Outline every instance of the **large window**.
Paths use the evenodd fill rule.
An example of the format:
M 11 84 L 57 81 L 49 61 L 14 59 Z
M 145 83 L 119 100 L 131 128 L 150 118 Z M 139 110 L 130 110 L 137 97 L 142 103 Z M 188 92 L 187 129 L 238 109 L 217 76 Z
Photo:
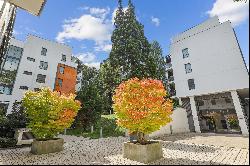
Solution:
M 41 83 L 45 83 L 46 77 L 46 75 L 39 74 L 38 73 L 36 82 Z
M 189 52 L 188 48 L 186 48 L 182 50 L 183 58 L 185 58 L 189 57 Z
M 0 116 L 5 115 L 6 115 L 9 104 L 7 103 L 1 103 L 0 101 Z
M 185 67 L 186 73 L 191 73 L 192 71 L 192 67 L 190 63 L 186 64 L 185 63 Z
M 47 54 L 47 49 L 46 48 L 42 48 L 41 55 L 46 56 Z
M 194 79 L 189 79 L 188 82 L 189 90 L 194 90 L 195 88 L 195 84 Z
M 12 87 L 11 87 L 4 85 L 0 85 L 0 94 L 11 95 L 12 91 Z
M 30 57 L 27 57 L 27 60 L 34 62 L 35 62 L 35 59 Z
M 23 74 L 28 75 L 32 75 L 32 72 L 26 71 L 25 70 Z
M 62 55 L 62 57 L 61 61 L 66 62 L 66 55 Z
M 61 88 L 62 87 L 63 81 L 62 79 L 58 79 L 58 84 Z
M 27 90 L 30 89 L 26 86 L 20 86 L 20 89 L 23 90 Z
M 39 68 L 45 70 L 49 69 L 48 68 L 48 62 L 40 61 L 40 65 Z
M 60 74 L 64 74 L 64 67 L 59 67 L 59 70 Z

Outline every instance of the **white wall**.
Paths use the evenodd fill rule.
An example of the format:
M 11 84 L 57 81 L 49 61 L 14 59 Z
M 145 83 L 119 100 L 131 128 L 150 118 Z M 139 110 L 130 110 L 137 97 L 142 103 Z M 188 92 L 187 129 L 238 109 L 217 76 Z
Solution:
M 163 127 L 158 131 L 154 132 L 155 133 L 150 134 L 150 137 L 160 136 L 168 134 L 171 134 L 170 126 L 172 126 L 172 133 L 185 133 L 190 132 L 189 127 L 187 116 L 187 113 L 185 109 L 181 108 L 176 108 L 178 109 L 175 109 L 171 117 L 172 117 L 173 121 L 167 125 Z
M 25 41 L 23 46 L 24 50 L 22 58 L 19 67 L 15 83 L 11 97 L 7 97 L 11 99 L 9 108 L 7 113 L 10 113 L 12 105 L 15 101 L 21 101 L 23 96 L 26 91 L 20 89 L 20 86 L 25 86 L 29 87 L 29 90 L 34 90 L 34 88 L 49 87 L 53 90 L 55 84 L 57 68 L 59 63 L 67 65 L 73 67 L 77 67 L 76 63 L 71 62 L 72 50 L 71 48 L 65 45 L 50 41 L 42 39 L 38 37 L 34 36 L 28 36 L 27 40 Z M 46 80 L 44 84 L 37 83 L 36 80 L 38 74 L 46 75 Z M 40 64 L 40 61 L 48 62 L 48 69 L 44 70 L 39 68 Z M 41 51 L 43 47 L 48 50 L 46 56 L 41 55 Z M 61 59 L 63 54 L 67 56 L 67 61 L 62 63 Z M 15 45 L 18 41 L 14 39 L 11 40 L 11 45 Z M 35 62 L 27 60 L 27 56 L 35 59 Z M 32 75 L 24 75 L 24 71 L 32 72 Z
M 196 27 L 173 39 L 176 43 L 171 44 L 170 53 L 172 61 L 174 73 L 177 94 L 176 97 L 183 97 L 224 92 L 240 89 L 249 88 L 249 76 L 238 45 L 237 40 L 230 22 L 226 22 L 220 25 L 216 17 Z M 196 90 L 189 90 L 187 79 L 195 79 Z M 192 67 L 192 73 L 186 74 L 185 67 L 186 63 L 191 63 Z M 184 59 L 183 60 L 182 49 L 189 48 L 189 57 Z M 217 20 L 217 23 L 214 21 Z

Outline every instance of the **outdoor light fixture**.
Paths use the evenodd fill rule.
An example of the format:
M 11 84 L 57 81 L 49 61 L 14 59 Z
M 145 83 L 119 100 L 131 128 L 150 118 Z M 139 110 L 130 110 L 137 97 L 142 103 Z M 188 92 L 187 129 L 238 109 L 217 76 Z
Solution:
M 41 13 L 44 6 L 46 2 L 46 0 L 7 0 L 7 2 L 9 2 L 11 4 L 15 5 L 15 6 L 27 11 L 32 14 L 36 16 L 39 16 Z

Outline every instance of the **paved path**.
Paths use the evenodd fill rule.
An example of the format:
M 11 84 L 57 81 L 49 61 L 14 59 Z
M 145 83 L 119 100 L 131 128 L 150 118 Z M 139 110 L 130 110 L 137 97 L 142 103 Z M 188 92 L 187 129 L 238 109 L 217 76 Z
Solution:
M 249 165 L 249 137 L 244 137 L 233 135 L 189 134 L 180 135 L 168 136 L 157 138 L 163 140 L 164 159 L 158 161 L 150 164 L 157 165 L 212 165 L 216 164 L 239 165 Z M 88 165 L 125 165 L 142 165 L 144 164 L 122 158 L 122 143 L 129 140 L 123 137 L 92 140 L 80 137 L 66 136 L 62 136 L 65 141 L 65 150 L 59 153 L 37 156 L 30 154 L 30 148 L 0 150 L 0 165 L 23 164 L 27 164 L 29 165 L 34 164 L 45 165 L 50 164 L 71 165 L 75 164 Z

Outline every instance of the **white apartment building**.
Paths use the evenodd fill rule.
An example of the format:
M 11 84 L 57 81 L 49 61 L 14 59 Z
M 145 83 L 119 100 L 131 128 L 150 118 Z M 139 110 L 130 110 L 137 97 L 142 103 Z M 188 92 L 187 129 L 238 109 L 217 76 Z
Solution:
M 190 128 L 191 131 L 200 132 L 205 132 L 240 133 L 248 135 L 249 117 L 249 74 L 235 33 L 229 21 L 228 22 L 220 23 L 218 17 L 214 17 L 178 35 L 172 39 L 170 47 L 170 54 L 167 59 L 168 65 L 167 70 L 169 82 L 169 89 L 171 95 L 180 99 L 180 103 L 187 109 Z
M 34 1 L 26 0 L 0 0 L 0 66 L 2 62 L 2 58 L 5 54 L 8 47 L 9 41 L 12 35 L 13 30 L 16 16 L 16 11 L 17 7 L 30 13 L 36 16 L 39 16 L 41 13 L 46 3 L 46 0 L 38 0 Z
M 11 39 L 9 48 L 5 57 L 4 62 L 1 68 L 0 79 L 0 106 L 2 106 L 2 110 L 7 108 L 7 114 L 11 113 L 14 102 L 20 102 L 24 94 L 28 90 L 38 90 L 42 87 L 49 87 L 54 90 L 64 93 L 75 92 L 76 81 L 77 73 L 77 64 L 72 56 L 72 49 L 68 46 L 58 43 L 42 39 L 38 37 L 29 35 L 25 42 L 19 41 L 15 39 Z
M 14 25 L 16 14 L 16 7 L 13 5 L 12 5 L 6 1 L 2 0 L 0 0 L 0 66 L 1 64 L 3 55 L 4 55 L 7 49 L 9 40 L 10 40 L 12 33 Z

